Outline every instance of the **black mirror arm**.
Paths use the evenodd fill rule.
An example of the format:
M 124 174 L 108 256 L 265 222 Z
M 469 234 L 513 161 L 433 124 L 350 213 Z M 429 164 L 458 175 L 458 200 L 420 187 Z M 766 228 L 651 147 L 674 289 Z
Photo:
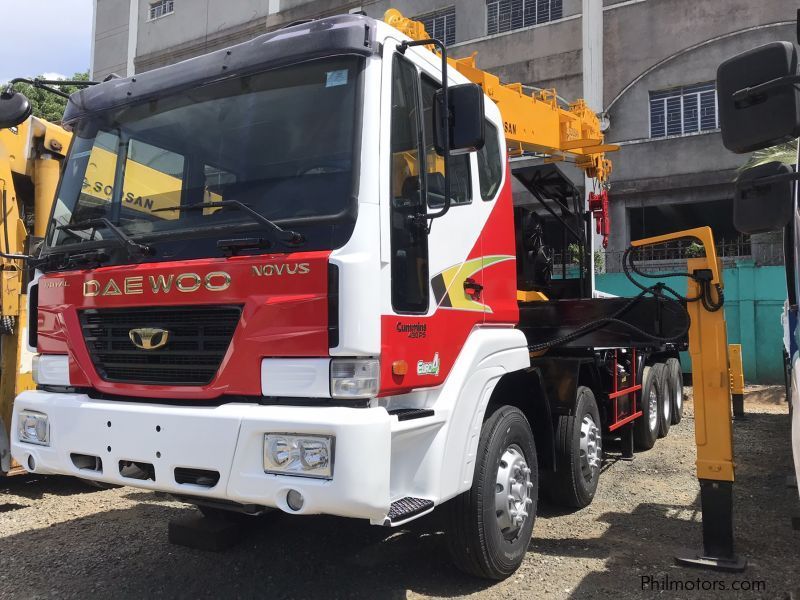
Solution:
M 49 92 L 64 98 L 69 98 L 69 94 L 60 90 L 49 86 L 58 85 L 67 85 L 85 87 L 95 85 L 100 82 L 79 80 L 50 80 L 35 78 L 36 79 L 16 78 L 9 81 L 3 91 L 3 95 L 7 95 L 13 92 L 13 86 L 17 83 L 25 83 L 37 88 L 42 89 Z
M 741 190 L 746 190 L 753 189 L 777 183 L 788 181 L 796 181 L 800 180 L 800 173 L 796 172 L 790 172 L 792 173 L 787 173 L 758 178 L 750 180 L 741 184 L 737 184 L 737 187 Z
M 745 102 L 768 91 L 777 88 L 785 87 L 800 83 L 800 74 L 795 74 L 776 78 L 752 87 L 744 88 L 733 93 L 732 97 L 735 103 Z
M 447 56 L 447 51 L 444 43 L 437 39 L 432 38 L 421 40 L 405 40 L 398 47 L 398 51 L 403 55 L 408 47 L 434 45 L 439 49 L 441 58 L 442 82 L 441 88 L 443 109 L 441 117 L 443 121 L 442 126 L 444 134 L 444 152 L 443 156 L 444 176 L 444 195 L 442 208 L 434 213 L 428 213 L 426 216 L 430 223 L 434 219 L 442 217 L 449 211 L 451 204 L 451 183 L 449 175 L 450 143 L 449 110 Z

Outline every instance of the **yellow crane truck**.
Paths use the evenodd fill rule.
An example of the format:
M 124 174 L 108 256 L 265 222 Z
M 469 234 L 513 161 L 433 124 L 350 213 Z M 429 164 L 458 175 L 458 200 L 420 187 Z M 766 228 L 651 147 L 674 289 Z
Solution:
M 32 353 L 27 344 L 27 321 L 26 317 L 27 295 L 27 269 L 23 261 L 12 256 L 31 252 L 36 242 L 44 237 L 59 177 L 60 167 L 69 146 L 71 135 L 57 124 L 29 115 L 21 124 L 9 127 L 0 122 L 0 206 L 4 223 L 0 244 L 4 257 L 0 257 L 0 473 L 9 473 L 20 468 L 11 459 L 9 437 L 13 399 L 22 391 L 35 388 L 32 372 Z

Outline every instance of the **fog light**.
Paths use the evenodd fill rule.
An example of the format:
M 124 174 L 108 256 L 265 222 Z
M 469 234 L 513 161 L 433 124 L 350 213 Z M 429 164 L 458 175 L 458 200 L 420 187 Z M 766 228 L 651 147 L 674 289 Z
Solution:
M 67 355 L 34 355 L 32 361 L 32 376 L 36 384 L 41 385 L 70 386 L 69 371 L 69 363 Z
M 333 359 L 330 364 L 331 396 L 335 398 L 348 398 L 352 399 L 369 398 L 376 396 L 379 390 L 379 381 L 380 365 L 378 359 Z
M 304 504 L 304 499 L 301 493 L 296 490 L 290 490 L 287 494 L 286 499 L 287 505 L 294 511 L 300 511 Z
M 264 435 L 263 466 L 266 473 L 331 479 L 333 467 L 334 436 L 326 436 L 273 433 L 269 433 Z
M 19 413 L 18 422 L 18 435 L 19 441 L 39 445 L 49 445 L 49 423 L 47 415 L 37 412 L 24 410 Z

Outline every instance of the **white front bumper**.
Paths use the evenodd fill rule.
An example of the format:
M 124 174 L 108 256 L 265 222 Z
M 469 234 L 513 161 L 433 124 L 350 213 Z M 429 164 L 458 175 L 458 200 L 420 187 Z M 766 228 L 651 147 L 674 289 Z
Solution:
M 288 509 L 285 496 L 290 489 L 298 490 L 305 499 L 301 514 L 320 513 L 367 519 L 374 523 L 382 523 L 390 507 L 391 418 L 384 408 L 310 407 L 272 406 L 232 403 L 217 407 L 173 406 L 120 401 L 94 400 L 85 395 L 27 391 L 16 397 L 12 425 L 12 454 L 22 465 L 27 465 L 29 456 L 34 457 L 36 472 L 66 474 L 114 484 L 128 485 L 181 495 L 211 498 Z M 319 480 L 302 477 L 264 474 L 263 465 L 263 435 L 268 432 L 335 435 L 334 471 L 332 480 Z M 50 446 L 45 447 L 18 441 L 17 416 L 24 409 L 47 413 L 50 424 Z M 212 487 L 176 483 L 175 467 L 218 471 L 221 479 Z M 126 478 L 120 474 L 119 461 L 133 461 L 153 464 L 156 481 Z M 70 456 L 74 453 L 101 457 L 102 472 L 77 468 Z

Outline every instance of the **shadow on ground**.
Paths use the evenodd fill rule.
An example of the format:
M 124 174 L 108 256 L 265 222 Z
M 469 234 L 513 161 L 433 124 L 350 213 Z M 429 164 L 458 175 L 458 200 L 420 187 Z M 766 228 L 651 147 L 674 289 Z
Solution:
M 440 532 L 432 519 L 421 520 L 408 529 L 390 530 L 355 521 L 325 516 L 295 517 L 276 512 L 255 520 L 240 545 L 220 553 L 206 552 L 172 545 L 167 542 L 167 524 L 170 519 L 194 513 L 193 507 L 181 508 L 152 494 L 133 492 L 124 497 L 141 502 L 130 509 L 109 511 L 0 539 L 0 574 L 24 573 L 25 577 L 10 577 L 0 582 L 0 596 L 9 598 L 42 596 L 139 598 L 157 596 L 176 597 L 363 598 L 406 598 L 408 588 L 421 593 L 447 597 L 467 595 L 489 587 L 490 583 L 466 577 L 450 565 Z
M 0 597 L 30 597 L 34 596 L 139 598 L 148 597 L 386 598 L 405 599 L 409 591 L 443 597 L 464 596 L 492 588 L 493 597 L 513 595 L 513 587 L 468 578 L 451 567 L 435 515 L 417 522 L 407 529 L 391 530 L 333 517 L 291 517 L 277 512 L 254 521 L 241 545 L 221 553 L 205 552 L 167 544 L 167 521 L 193 512 L 155 494 L 126 490 L 121 497 L 138 502 L 133 508 L 108 511 L 0 539 L 0 575 L 15 574 L 0 581 Z M 607 512 L 599 518 L 610 526 L 600 538 L 532 539 L 528 562 L 552 557 L 567 560 L 586 557 L 605 560 L 605 569 L 588 573 L 569 593 L 573 598 L 639 597 L 642 577 L 733 581 L 745 579 L 766 580 L 767 592 L 743 597 L 786 597 L 788 590 L 798 587 L 797 535 L 790 530 L 788 508 L 796 505 L 796 491 L 785 489 L 785 476 L 789 469 L 789 421 L 785 415 L 757 414 L 735 425 L 737 443 L 750 449 L 738 455 L 738 481 L 736 491 L 736 532 L 739 551 L 752 561 L 747 574 L 732 576 L 677 568 L 672 557 L 683 547 L 698 547 L 701 541 L 697 500 L 693 507 L 640 503 L 633 512 Z M 68 479 L 44 486 L 33 477 L 1 484 L 28 499 L 44 494 L 92 494 L 92 488 Z M 555 508 L 543 503 L 541 513 L 559 514 Z M 660 597 L 684 597 L 679 593 L 667 593 Z M 718 597 L 731 598 L 730 592 L 719 592 Z
M 605 570 L 590 572 L 570 593 L 571 598 L 623 597 L 635 593 L 645 596 L 715 598 L 789 598 L 800 593 L 800 556 L 797 549 L 800 536 L 791 529 L 791 516 L 798 506 L 797 491 L 786 487 L 785 480 L 792 467 L 790 451 L 790 421 L 786 414 L 755 413 L 734 424 L 735 447 L 743 449 L 736 452 L 736 481 L 734 489 L 734 533 L 737 553 L 749 560 L 745 573 L 733 574 L 677 566 L 674 557 L 688 550 L 702 549 L 702 528 L 699 494 L 691 507 L 642 503 L 632 512 L 607 512 L 598 519 L 610 525 L 602 537 L 583 541 L 577 546 L 574 539 L 532 541 L 531 553 L 564 557 L 605 558 Z

